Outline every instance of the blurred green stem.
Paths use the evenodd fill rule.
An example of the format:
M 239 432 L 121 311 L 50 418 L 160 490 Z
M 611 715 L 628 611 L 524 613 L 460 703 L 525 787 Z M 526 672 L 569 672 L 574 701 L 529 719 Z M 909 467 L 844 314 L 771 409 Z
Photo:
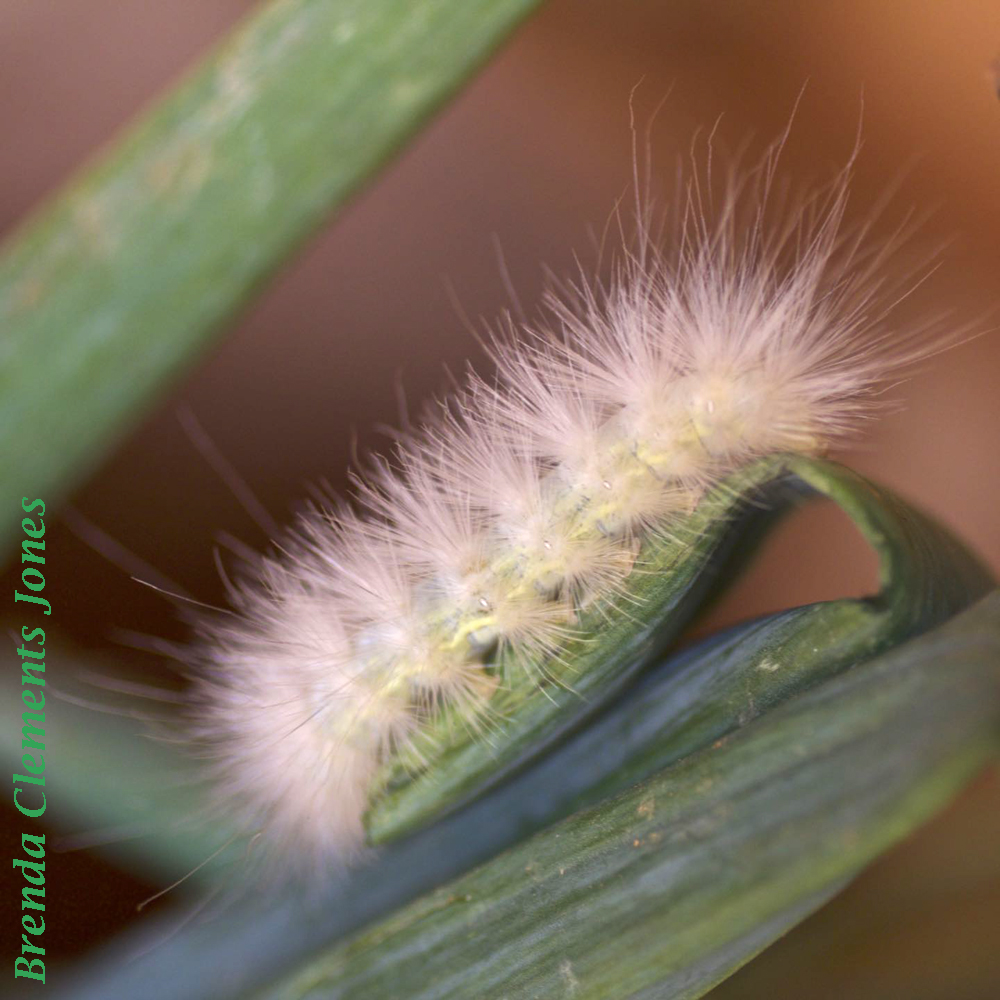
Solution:
M 273 270 L 403 142 L 484 59 L 539 0 L 275 0 L 262 6 L 104 155 L 15 233 L 0 256 L 0 468 L 10 494 L 52 497 L 86 472 L 177 372 L 195 356 Z M 0 511 L 0 534 L 16 526 L 17 504 L 5 503 Z

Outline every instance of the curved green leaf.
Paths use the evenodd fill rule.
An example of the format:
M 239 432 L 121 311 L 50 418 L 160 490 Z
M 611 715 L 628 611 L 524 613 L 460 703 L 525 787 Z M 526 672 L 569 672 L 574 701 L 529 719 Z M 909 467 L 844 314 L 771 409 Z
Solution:
M 530 768 L 463 810 L 384 851 L 376 865 L 362 868 L 311 900 L 281 893 L 268 898 L 265 909 L 247 908 L 177 934 L 135 964 L 124 964 L 121 955 L 165 934 L 160 923 L 100 957 L 73 996 L 109 1000 L 134 996 L 140 988 L 148 1000 L 212 1000 L 241 996 L 250 985 L 273 977 L 323 946 L 478 863 L 573 810 L 611 795 L 746 726 L 762 713 L 845 668 L 968 605 L 988 587 L 986 575 L 955 541 L 902 503 L 836 465 L 781 458 L 780 467 L 797 471 L 793 481 L 779 474 L 783 503 L 789 500 L 788 488 L 803 482 L 840 502 L 881 553 L 883 587 L 877 598 L 828 602 L 796 609 L 733 629 L 665 663 L 601 716 Z M 757 942 L 758 947 L 794 918 L 783 911 L 711 953 L 718 969 Z M 791 913 L 803 913 L 834 889 L 828 884 L 791 905 Z M 155 781 L 151 774 L 123 775 L 126 784 L 148 789 Z M 744 488 L 744 498 L 759 500 L 758 481 Z M 729 542 L 745 526 L 726 519 Z M 757 473 L 772 483 L 777 463 Z M 699 591 L 694 574 L 688 577 L 689 592 Z M 698 571 L 705 575 L 712 567 L 703 561 Z
M 367 826 L 372 843 L 385 843 L 468 801 L 524 764 L 591 714 L 643 667 L 659 655 L 690 618 L 735 543 L 752 527 L 745 520 L 767 516 L 767 507 L 788 508 L 791 493 L 804 490 L 832 499 L 846 512 L 879 556 L 881 589 L 873 598 L 818 604 L 772 648 L 774 683 L 765 686 L 780 695 L 870 655 L 953 614 L 989 588 L 990 576 L 950 534 L 887 491 L 833 462 L 794 456 L 774 456 L 752 464 L 721 483 L 690 516 L 644 546 L 622 603 L 629 613 L 610 617 L 600 608 L 581 616 L 580 637 L 567 645 L 556 661 L 503 671 L 504 683 L 490 705 L 503 723 L 485 741 L 446 714 L 417 740 L 414 754 L 386 765 L 385 788 L 369 811 Z M 748 664 L 747 676 L 754 677 L 759 664 Z M 717 713 L 718 703 L 709 700 L 707 711 Z M 761 708 L 772 697 L 762 693 Z

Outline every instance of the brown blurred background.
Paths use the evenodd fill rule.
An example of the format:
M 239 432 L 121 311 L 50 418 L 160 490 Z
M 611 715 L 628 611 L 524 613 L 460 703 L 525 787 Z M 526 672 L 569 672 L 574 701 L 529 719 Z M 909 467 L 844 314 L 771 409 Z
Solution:
M 854 218 L 897 182 L 896 207 L 931 211 L 921 240 L 928 246 L 951 239 L 943 266 L 912 306 L 913 313 L 944 308 L 984 330 L 1000 322 L 1000 107 L 990 66 L 1000 50 L 1000 6 L 993 0 L 849 0 L 835 4 L 812 0 L 551 0 L 419 139 L 285 269 L 226 337 L 73 496 L 73 505 L 147 562 L 207 602 L 222 599 L 212 549 L 223 531 L 259 547 L 266 539 L 193 446 L 176 416 L 180 405 L 190 406 L 214 442 L 277 518 L 286 520 L 312 482 L 342 485 L 351 450 L 385 444 L 372 426 L 399 420 L 398 384 L 414 406 L 445 384 L 444 370 L 482 357 L 453 300 L 474 320 L 510 305 L 494 244 L 499 244 L 517 294 L 530 312 L 542 289 L 541 264 L 565 273 L 599 228 L 630 179 L 628 96 L 637 82 L 639 121 L 670 91 L 653 131 L 653 165 L 667 184 L 696 131 L 722 116 L 719 133 L 728 146 L 776 138 L 807 80 L 783 166 L 796 179 L 823 180 L 849 156 L 864 102 L 864 146 L 852 199 Z M 940 818 L 871 869 L 839 899 L 712 994 L 720 998 L 993 998 L 1000 995 L 1000 780 L 986 775 Z M 77 0 L 64 4 L 0 0 L 0 230 L 7 231 L 252 5 L 242 0 Z M 989 333 L 934 360 L 925 374 L 898 390 L 908 401 L 844 459 L 933 510 L 1000 570 L 1000 531 L 994 499 L 1000 486 L 1000 335 Z M 709 622 L 715 625 L 786 605 L 870 590 L 875 567 L 838 514 L 818 507 L 787 524 Z M 116 644 L 121 628 L 182 639 L 171 608 L 60 526 L 52 535 L 60 629 L 79 647 L 109 653 L 130 670 L 159 678 L 162 663 Z M 59 863 L 78 914 L 50 939 L 66 957 L 128 920 L 147 888 L 119 879 L 101 861 L 76 855 Z

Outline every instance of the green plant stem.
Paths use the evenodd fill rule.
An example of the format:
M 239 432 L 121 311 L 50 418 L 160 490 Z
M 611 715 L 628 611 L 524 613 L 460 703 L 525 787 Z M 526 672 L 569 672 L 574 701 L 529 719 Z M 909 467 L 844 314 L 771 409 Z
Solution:
M 539 0 L 274 0 L 261 6 L 193 72 L 13 235 L 0 257 L 0 469 L 8 493 L 53 498 L 86 472 L 248 298 L 259 284 L 439 106 Z M 0 510 L 0 541 L 6 541 L 17 523 L 15 502 Z

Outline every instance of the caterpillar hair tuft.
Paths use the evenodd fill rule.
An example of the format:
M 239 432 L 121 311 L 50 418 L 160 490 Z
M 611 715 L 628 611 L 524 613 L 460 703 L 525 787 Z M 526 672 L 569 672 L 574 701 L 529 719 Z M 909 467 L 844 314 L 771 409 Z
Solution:
M 611 616 L 628 613 L 616 599 L 628 574 L 642 570 L 639 546 L 650 533 L 668 532 L 720 478 L 753 459 L 774 452 L 820 453 L 848 437 L 886 405 L 881 390 L 947 340 L 936 325 L 899 329 L 895 309 L 912 284 L 889 278 L 888 257 L 907 234 L 905 223 L 890 240 L 872 240 L 869 226 L 844 224 L 852 162 L 826 186 L 797 197 L 777 177 L 778 144 L 754 167 L 713 178 L 712 158 L 686 182 L 661 223 L 640 194 L 637 233 L 625 241 L 608 278 L 552 284 L 537 323 L 503 319 L 489 341 L 495 377 L 473 374 L 356 479 L 354 498 L 311 508 L 233 587 L 234 616 L 201 620 L 193 739 L 207 758 L 221 808 L 250 837 L 260 836 L 274 862 L 307 872 L 328 872 L 351 862 L 365 849 L 364 817 L 381 760 L 405 748 L 444 705 L 473 727 L 490 727 L 490 699 L 504 679 L 492 666 L 500 649 L 509 670 L 558 655 L 583 605 L 599 604 Z

